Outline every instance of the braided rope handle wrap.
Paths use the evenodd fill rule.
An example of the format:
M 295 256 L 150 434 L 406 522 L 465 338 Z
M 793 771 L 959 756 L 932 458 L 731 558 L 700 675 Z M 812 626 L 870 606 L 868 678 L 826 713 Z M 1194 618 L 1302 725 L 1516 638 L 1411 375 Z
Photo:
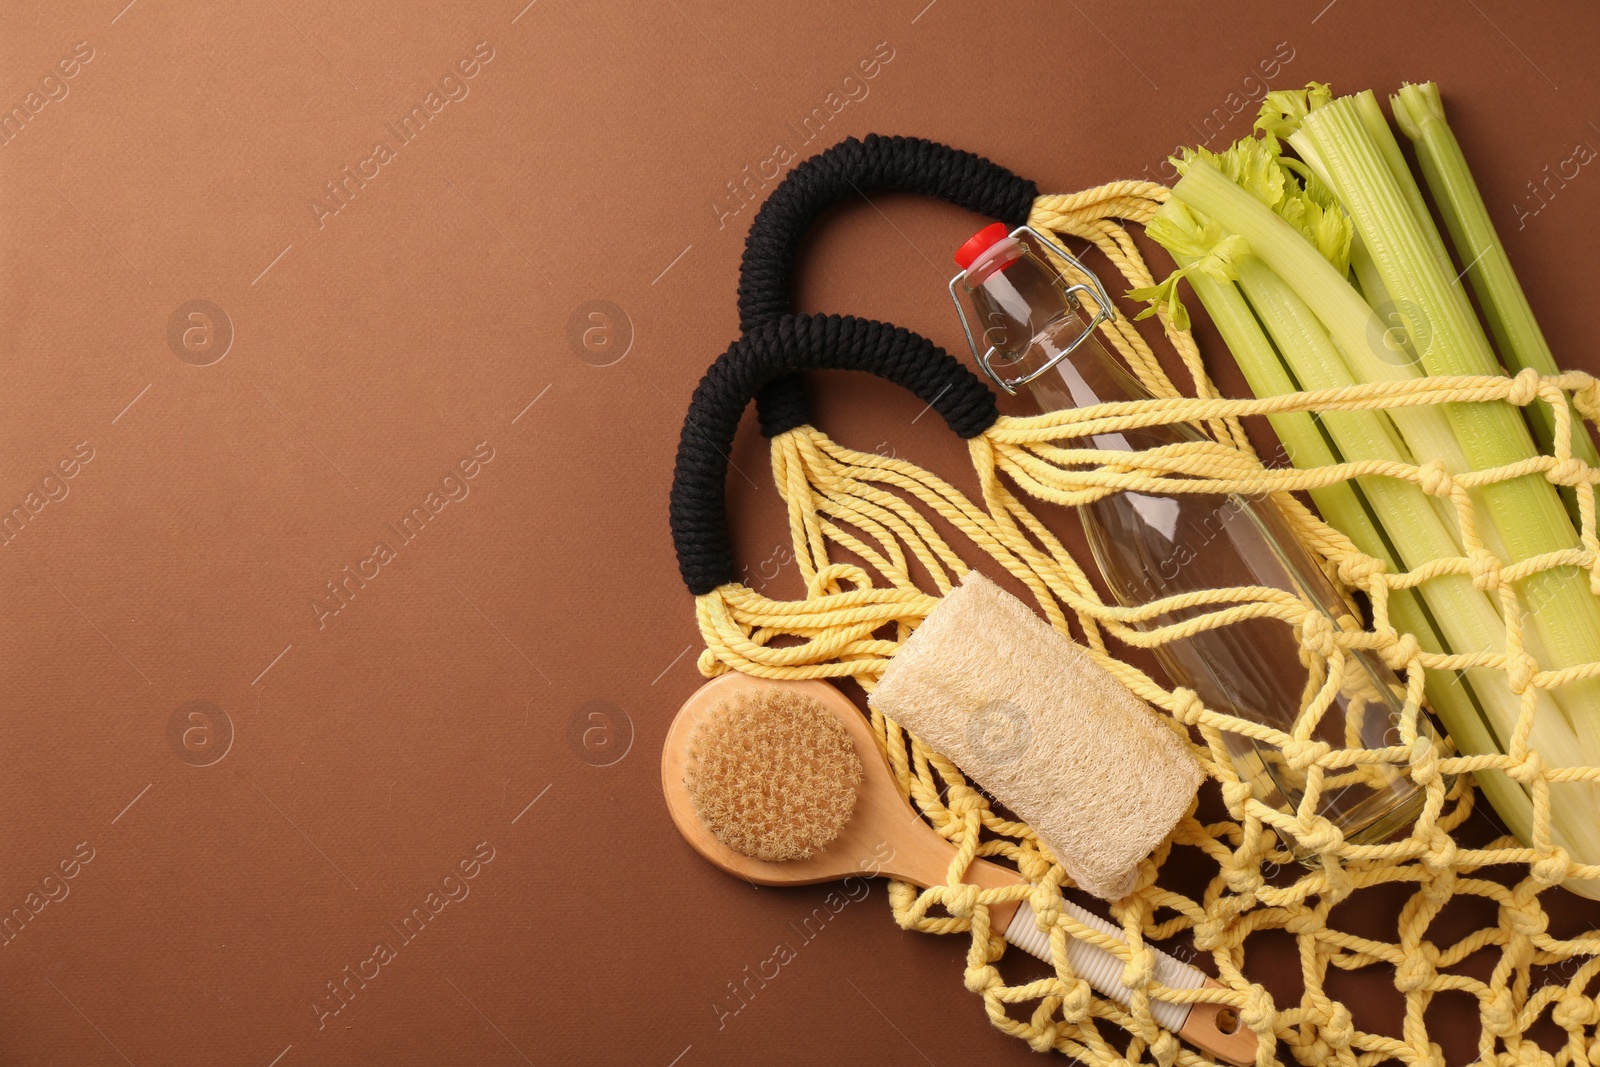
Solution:
M 728 534 L 725 494 L 729 452 L 744 408 L 769 383 L 807 369 L 857 370 L 877 374 L 910 390 L 938 413 L 959 437 L 973 438 L 993 424 L 998 415 L 994 396 L 973 374 L 933 342 L 893 325 L 846 316 L 784 316 L 746 333 L 712 364 L 697 386 L 680 437 L 669 510 L 670 522 L 681 575 L 690 592 L 698 596 L 734 579 L 736 573 Z
M 1567 877 L 1598 874 L 1549 845 L 1550 788 L 1559 780 L 1600 778 L 1597 768 L 1551 768 L 1521 742 L 1504 755 L 1456 756 L 1429 749 L 1403 756 L 1414 779 L 1429 788 L 1427 807 L 1409 837 L 1377 846 L 1341 846 L 1322 870 L 1300 870 L 1275 846 L 1259 805 L 1216 752 L 1222 733 L 1249 725 L 1205 707 L 1189 692 L 1167 689 L 1119 660 L 1106 638 L 1137 639 L 1115 608 L 1101 602 L 1085 573 L 1024 504 L 1028 495 L 1071 501 L 1111 491 L 1201 489 L 1280 493 L 1372 474 L 1409 480 L 1471 518 L 1473 486 L 1529 473 L 1577 488 L 1581 547 L 1512 568 L 1479 556 L 1435 561 L 1408 574 L 1391 574 L 1298 504 L 1289 513 L 1298 531 L 1348 585 L 1367 592 L 1374 620 L 1368 628 L 1310 635 L 1314 641 L 1360 643 L 1380 650 L 1416 695 L 1424 669 L 1461 667 L 1429 655 L 1387 623 L 1388 595 L 1438 572 L 1468 573 L 1510 606 L 1513 581 L 1559 566 L 1586 568 L 1600 585 L 1594 471 L 1565 449 L 1508 469 L 1452 477 L 1435 465 L 1265 471 L 1234 453 L 1208 447 L 1123 465 L 1066 462 L 1050 444 L 1072 435 L 1164 422 L 1207 421 L 1218 442 L 1244 446 L 1242 420 L 1280 411 L 1485 402 L 1548 405 L 1564 441 L 1569 398 L 1585 421 L 1600 417 L 1600 385 L 1586 375 L 1430 380 L 1254 400 L 1220 400 L 1190 335 L 1164 325 L 1189 377 L 1180 393 L 1127 320 L 1117 320 L 1106 336 L 1158 400 L 997 421 L 968 441 L 981 488 L 975 500 L 902 457 L 850 450 L 804 424 L 772 439 L 773 474 L 788 511 L 804 598 L 780 601 L 729 581 L 696 598 L 707 676 L 731 669 L 772 678 L 853 677 L 870 691 L 889 656 L 967 568 L 946 540 L 952 530 L 1025 585 L 1058 630 L 1077 622 L 1095 657 L 1202 742 L 1192 750 L 1221 786 L 1232 820 L 1206 825 L 1190 817 L 1142 868 L 1139 887 L 1112 910 L 1129 941 L 1124 977 L 1137 992 L 1126 1010 L 1095 996 L 1064 961 L 1065 938 L 1086 935 L 1059 906 L 1062 876 L 1025 825 L 1006 819 L 951 765 L 874 711 L 872 721 L 902 792 L 959 851 L 947 884 L 923 891 L 898 883 L 889 890 L 897 921 L 908 929 L 968 935 L 966 986 L 980 995 L 993 1025 L 1041 1050 L 1055 1049 L 1098 1067 L 1134 1062 L 1189 1065 L 1201 1060 L 1154 1025 L 1147 1010 L 1153 959 L 1147 943 L 1188 932 L 1196 951 L 1209 955 L 1227 991 L 1204 990 L 1205 999 L 1224 999 L 1262 1037 L 1260 1063 L 1444 1065 L 1444 1054 L 1429 1032 L 1429 1006 L 1440 991 L 1473 997 L 1478 1005 L 1478 1059 L 1495 1065 L 1600 1063 L 1600 931 L 1554 937 L 1547 912 L 1573 900 L 1552 887 Z M 1124 222 L 1146 222 L 1167 195 L 1162 186 L 1125 181 L 1068 197 L 1039 197 L 1031 224 L 1095 244 L 1135 287 L 1151 282 Z M 961 872 L 979 854 L 1015 865 L 1031 885 L 1028 901 L 1052 947 L 1054 974 L 1038 982 L 1010 985 L 994 962 L 1004 946 L 987 919 L 991 893 L 961 884 Z M 1471 848 L 1453 838 L 1474 807 L 1469 773 L 1496 771 L 1526 785 L 1534 805 L 1534 848 L 1506 835 Z M 1329 993 L 1329 970 L 1359 971 L 1391 984 L 1406 1008 L 1399 1032 L 1382 1034 Z M 1278 999 L 1247 980 L 1257 935 L 1274 929 L 1293 934 L 1301 985 Z M 1434 941 L 1440 914 L 1458 897 L 1490 906 L 1496 919 L 1458 941 Z M 1483 669 L 1508 671 L 1527 692 L 1562 681 L 1518 647 L 1511 661 L 1480 660 Z M 1191 894 L 1163 881 L 1166 861 L 1180 849 L 1215 870 L 1207 885 Z M 1390 937 L 1372 933 L 1372 906 L 1386 886 L 1410 894 Z M 1543 1051 L 1528 1033 L 1543 1019 L 1563 1040 Z M 1443 776 L 1459 774 L 1454 792 L 1444 796 Z M 1491 953 L 1493 969 L 1470 966 Z
M 926 139 L 870 134 L 863 139 L 849 138 L 795 166 L 770 194 L 753 219 L 742 257 L 738 290 L 741 332 L 750 333 L 790 313 L 792 284 L 799 248 L 810 227 L 832 206 L 874 193 L 895 192 L 915 193 L 939 199 L 1014 227 L 1025 222 L 1038 191 L 1036 185 L 981 157 Z M 794 373 L 765 384 L 756 400 L 763 435 L 772 437 L 810 421 L 802 378 Z

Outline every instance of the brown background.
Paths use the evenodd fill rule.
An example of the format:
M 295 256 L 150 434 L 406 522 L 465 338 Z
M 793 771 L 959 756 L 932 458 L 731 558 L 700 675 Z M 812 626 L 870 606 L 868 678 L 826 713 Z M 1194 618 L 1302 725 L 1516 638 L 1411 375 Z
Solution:
M 1270 5 L 831 3 L 807 10 L 706 0 L 436 4 L 102 0 L 3 5 L 0 104 L 20 104 L 81 40 L 94 56 L 0 151 L 5 240 L 0 253 L 0 507 L 12 509 L 82 440 L 94 457 L 0 552 L 6 742 L 0 778 L 0 910 L 21 906 L 83 841 L 95 857 L 0 950 L 0 1060 L 7 1064 L 599 1063 L 1032 1062 L 1026 1046 L 995 1033 L 961 983 L 962 942 L 900 932 L 879 886 L 839 915 L 746 1009 L 719 1024 L 714 1002 L 820 901 L 820 890 L 759 891 L 716 873 L 681 845 L 660 802 L 656 755 L 670 715 L 695 685 L 696 630 L 665 531 L 665 499 L 679 420 L 698 373 L 734 337 L 736 263 L 751 210 L 726 188 L 784 144 L 803 157 L 849 133 L 916 133 L 982 152 L 1058 192 L 1151 173 L 1175 144 L 1243 135 L 1254 107 L 1230 114 L 1276 53 L 1278 87 L 1326 77 L 1346 89 L 1436 78 L 1544 326 L 1566 364 L 1600 371 L 1591 349 L 1600 176 L 1585 169 L 1538 210 L 1528 185 L 1600 137 L 1600 15 L 1584 4 L 1295 2 Z M 943 290 L 951 248 L 981 221 L 944 206 L 887 197 L 842 209 L 808 252 L 800 305 L 885 317 L 955 343 Z M 840 376 L 819 404 L 819 424 L 860 448 L 891 448 L 951 474 L 966 463 L 941 426 L 893 389 Z M 494 50 L 468 87 L 320 228 L 311 203 L 481 41 Z M 481 442 L 495 458 L 320 630 L 312 604 Z M 744 562 L 771 575 L 783 536 L 756 436 L 741 442 L 733 485 Z M 219 305 L 235 332 L 225 359 L 194 367 L 169 342 L 168 317 L 199 298 Z M 389 930 L 483 841 L 495 855 L 412 944 Z M 383 939 L 398 955 L 320 1032 L 314 1002 Z M 809 144 L 791 129 L 877 48 L 893 56 Z M 232 748 L 203 768 L 205 734 L 169 739 L 175 708 L 210 700 L 213 746 L 231 722 Z M 1376 988 L 1345 987 L 1362 1026 L 1397 1024 Z M 585 348 L 568 327 L 587 301 L 611 301 Z M 1462 1063 L 1476 1037 L 1468 1032 L 1438 1033 Z

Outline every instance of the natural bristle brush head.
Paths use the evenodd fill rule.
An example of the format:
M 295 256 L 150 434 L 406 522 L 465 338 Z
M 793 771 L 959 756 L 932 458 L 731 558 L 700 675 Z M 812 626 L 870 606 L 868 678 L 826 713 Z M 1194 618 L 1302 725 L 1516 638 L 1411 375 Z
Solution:
M 699 818 L 718 840 L 741 855 L 768 862 L 784 862 L 808 858 L 835 841 L 854 812 L 864 771 L 851 736 L 834 712 L 818 700 L 791 689 L 767 686 L 747 688 L 706 709 L 695 724 L 683 781 Z

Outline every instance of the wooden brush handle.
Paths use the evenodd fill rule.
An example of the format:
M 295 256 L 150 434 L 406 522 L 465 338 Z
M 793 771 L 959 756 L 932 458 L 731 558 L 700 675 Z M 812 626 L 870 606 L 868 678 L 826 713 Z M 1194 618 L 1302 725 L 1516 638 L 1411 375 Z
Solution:
M 1217 1003 L 1187 1004 L 1152 1000 L 1149 1007 L 1156 1022 L 1193 1046 L 1238 1067 L 1256 1062 L 1257 1036 L 1239 1023 L 1236 1011 Z M 1068 938 L 1066 953 L 1071 969 L 1098 992 L 1127 1007 L 1132 993 L 1122 982 L 1123 962 L 1116 955 L 1086 941 Z M 1026 901 L 990 906 L 990 923 L 1013 946 L 1051 964 L 1049 935 L 1039 929 L 1035 914 Z M 1154 948 L 1156 981 L 1172 989 L 1225 988 L 1200 970 Z M 1017 873 L 979 858 L 967 868 L 966 882 L 986 888 L 999 888 L 1022 883 Z M 1072 902 L 1063 899 L 1060 906 L 1079 923 L 1125 943 L 1127 939 L 1118 927 Z M 948 855 L 953 855 L 954 849 L 939 838 Z M 943 881 L 942 871 L 933 881 Z

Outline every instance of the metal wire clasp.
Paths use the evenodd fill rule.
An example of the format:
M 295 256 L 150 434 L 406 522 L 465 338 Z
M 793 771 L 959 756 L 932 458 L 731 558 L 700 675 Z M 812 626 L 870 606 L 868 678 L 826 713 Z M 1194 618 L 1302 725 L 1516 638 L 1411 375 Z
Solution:
M 1049 251 L 1073 267 L 1089 280 L 1087 284 L 1073 282 L 1063 289 L 1070 307 L 1076 310 L 1080 307 L 1079 294 L 1093 297 L 1097 305 L 1095 314 L 1081 335 L 1069 346 L 1032 372 L 1015 378 L 1006 378 L 992 366 L 996 350 L 992 345 L 981 353 L 971 328 L 965 308 L 957 290 L 957 285 L 964 282 L 968 274 L 967 270 L 960 271 L 950 280 L 948 288 L 973 356 L 985 375 L 1008 394 L 1015 395 L 1019 387 L 1032 381 L 1068 357 L 1093 334 L 1099 325 L 1115 317 L 1115 309 L 1096 275 L 1064 247 L 1031 226 L 1025 224 L 1010 232 L 1009 238 L 1015 239 L 1024 234 L 1030 235 Z M 1064 273 L 1058 270 L 1056 275 L 1065 281 Z

